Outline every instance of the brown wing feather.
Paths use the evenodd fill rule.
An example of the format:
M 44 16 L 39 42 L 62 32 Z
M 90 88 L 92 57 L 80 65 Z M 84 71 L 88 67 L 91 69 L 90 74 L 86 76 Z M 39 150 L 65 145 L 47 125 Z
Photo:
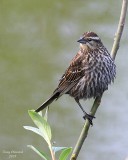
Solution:
M 60 82 L 57 88 L 54 92 L 54 93 L 56 92 L 60 92 L 60 96 L 65 93 L 69 91 L 77 82 L 78 84 L 78 82 L 84 75 L 84 71 L 82 65 L 83 64 L 82 61 L 83 59 L 81 55 L 83 53 L 79 52 L 78 52 L 76 56 L 74 57 L 69 66 L 63 75 L 60 80 Z

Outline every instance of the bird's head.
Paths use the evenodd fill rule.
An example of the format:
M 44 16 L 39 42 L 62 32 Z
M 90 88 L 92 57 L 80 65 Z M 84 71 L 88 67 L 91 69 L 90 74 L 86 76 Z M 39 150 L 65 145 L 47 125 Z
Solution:
M 89 49 L 87 48 L 92 49 L 93 49 L 93 50 L 97 48 L 99 46 L 101 45 L 99 44 L 102 44 L 101 40 L 96 33 L 92 32 L 85 32 L 82 36 L 77 42 L 81 43 L 80 44 L 80 47 L 83 49 Z

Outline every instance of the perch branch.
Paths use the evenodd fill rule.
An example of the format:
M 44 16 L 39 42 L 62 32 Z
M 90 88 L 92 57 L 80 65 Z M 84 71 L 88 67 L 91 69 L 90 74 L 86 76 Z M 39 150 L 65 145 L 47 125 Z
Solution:
M 122 35 L 125 22 L 127 9 L 128 1 L 128 0 L 123 0 L 122 3 L 122 7 L 121 11 L 120 18 L 116 34 L 115 35 L 113 46 L 111 51 L 111 55 L 114 60 L 115 60 L 116 55 L 119 48 L 119 46 L 121 38 Z M 70 160 L 76 160 L 83 144 L 88 134 L 88 129 L 89 131 L 90 124 L 88 120 L 86 120 L 81 132 L 80 136 L 79 137 L 75 147 L 71 156 Z M 100 104 L 102 96 L 101 97 L 97 97 L 94 102 L 90 112 L 92 116 L 94 116 Z

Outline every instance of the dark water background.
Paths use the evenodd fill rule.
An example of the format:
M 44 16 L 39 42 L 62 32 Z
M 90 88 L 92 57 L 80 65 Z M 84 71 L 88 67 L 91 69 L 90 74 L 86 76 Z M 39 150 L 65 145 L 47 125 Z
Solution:
M 83 32 L 88 31 L 94 31 L 99 35 L 109 51 L 111 51 L 114 35 L 117 28 L 121 7 L 121 0 L 116 1 L 112 0 L 105 1 L 99 0 L 94 1 L 84 0 L 64 0 L 66 1 L 54 0 L 1 0 L 0 3 L 0 105 L 1 109 L 0 114 L 0 154 L 1 160 L 5 160 L 9 159 L 9 152 L 14 151 L 21 151 L 15 159 L 25 160 L 42 159 L 25 146 L 31 144 L 43 150 L 47 151 L 45 142 L 38 136 L 33 133 L 23 129 L 23 125 L 34 125 L 28 115 L 27 111 L 30 109 L 36 109 L 45 99 L 49 97 L 52 92 L 56 87 L 59 79 L 65 70 L 73 56 L 77 53 L 79 45 L 77 41 Z M 110 86 L 108 91 L 103 96 L 102 103 L 97 112 L 93 127 L 91 127 L 87 138 L 82 149 L 78 159 L 103 160 L 124 160 L 128 155 L 128 37 L 128 16 L 126 22 L 122 39 L 116 60 L 117 70 L 117 76 L 114 85 Z M 49 115 L 49 121 L 52 127 L 53 133 L 53 141 L 56 141 L 57 146 L 74 146 L 84 122 L 82 118 L 82 113 L 72 98 L 64 96 L 60 99 L 51 105 L 51 109 Z M 93 101 L 91 100 L 82 103 L 88 112 Z

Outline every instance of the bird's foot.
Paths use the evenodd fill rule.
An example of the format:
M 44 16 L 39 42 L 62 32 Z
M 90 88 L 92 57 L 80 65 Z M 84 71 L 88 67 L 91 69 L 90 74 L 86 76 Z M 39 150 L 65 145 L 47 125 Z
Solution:
M 94 120 L 92 119 L 96 117 L 89 114 L 85 113 L 84 117 L 83 115 L 84 120 L 88 119 L 89 123 L 93 126 L 92 120 Z

